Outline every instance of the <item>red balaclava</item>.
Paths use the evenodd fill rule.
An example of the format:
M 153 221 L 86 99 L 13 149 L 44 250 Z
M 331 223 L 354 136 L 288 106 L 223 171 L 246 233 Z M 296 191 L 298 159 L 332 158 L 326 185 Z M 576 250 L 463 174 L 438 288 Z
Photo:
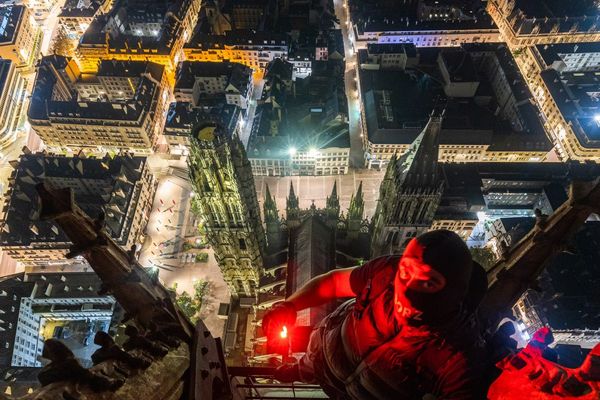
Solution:
M 399 263 L 395 279 L 395 293 L 394 297 L 396 312 L 396 317 L 399 323 L 415 326 L 424 325 L 438 325 L 443 324 L 459 313 L 468 291 L 473 265 L 470 253 L 466 245 L 460 237 L 453 232 L 445 230 L 436 230 L 422 235 L 412 240 L 407 246 Z

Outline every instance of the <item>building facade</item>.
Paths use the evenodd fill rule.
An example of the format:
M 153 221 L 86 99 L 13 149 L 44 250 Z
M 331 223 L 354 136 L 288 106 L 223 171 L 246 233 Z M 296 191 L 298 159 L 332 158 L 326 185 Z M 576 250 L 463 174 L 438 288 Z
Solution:
M 4 149 L 8 146 L 13 143 L 17 135 L 17 129 L 23 115 L 23 109 L 26 91 L 26 82 L 15 66 L 12 60 L 0 60 L 0 150 Z
M 422 0 L 409 5 L 406 1 L 401 8 L 396 3 L 383 1 L 369 2 L 362 2 L 358 0 L 348 0 L 351 23 L 351 38 L 355 41 L 354 45 L 356 49 L 364 49 L 368 43 L 411 43 L 418 47 L 455 47 L 465 43 L 488 43 L 501 41 L 500 33 L 483 8 L 485 3 L 473 2 L 433 2 Z M 373 13 L 373 7 L 377 9 L 377 13 Z

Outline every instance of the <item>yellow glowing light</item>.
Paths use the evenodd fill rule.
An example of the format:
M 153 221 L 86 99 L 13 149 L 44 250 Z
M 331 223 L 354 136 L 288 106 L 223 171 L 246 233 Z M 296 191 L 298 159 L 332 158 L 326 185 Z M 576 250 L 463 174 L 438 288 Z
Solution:
M 280 337 L 284 339 L 287 338 L 287 333 L 288 335 L 287 328 L 286 326 L 283 326 L 282 331 L 280 333 Z

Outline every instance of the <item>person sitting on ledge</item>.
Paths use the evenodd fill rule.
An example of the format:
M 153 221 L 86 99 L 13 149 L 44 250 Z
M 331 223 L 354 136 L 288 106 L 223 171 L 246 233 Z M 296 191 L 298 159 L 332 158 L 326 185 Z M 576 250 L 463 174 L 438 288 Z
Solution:
M 358 267 L 334 270 L 314 278 L 283 302 L 276 303 L 264 316 L 262 324 L 266 333 L 282 325 L 293 326 L 298 311 L 346 298 L 352 297 L 314 327 L 306 353 L 296 364 L 284 365 L 278 369 L 275 377 L 283 382 L 299 381 L 319 384 L 331 399 L 484 399 L 488 384 L 486 376 L 486 345 L 481 337 L 474 313 L 487 288 L 486 274 L 482 267 L 473 261 L 468 248 L 459 236 L 447 230 L 439 230 L 426 233 L 410 241 L 403 254 L 378 257 Z

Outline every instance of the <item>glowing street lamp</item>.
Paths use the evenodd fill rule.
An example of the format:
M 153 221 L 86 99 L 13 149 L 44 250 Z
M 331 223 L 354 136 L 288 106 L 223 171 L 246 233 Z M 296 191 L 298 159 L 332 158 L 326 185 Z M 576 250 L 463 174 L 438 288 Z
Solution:
M 291 147 L 288 151 L 289 155 L 291 156 L 295 156 L 297 152 L 297 149 L 295 147 Z
M 309 157 L 315 157 L 319 155 L 319 152 L 314 148 L 310 148 L 308 153 Z

